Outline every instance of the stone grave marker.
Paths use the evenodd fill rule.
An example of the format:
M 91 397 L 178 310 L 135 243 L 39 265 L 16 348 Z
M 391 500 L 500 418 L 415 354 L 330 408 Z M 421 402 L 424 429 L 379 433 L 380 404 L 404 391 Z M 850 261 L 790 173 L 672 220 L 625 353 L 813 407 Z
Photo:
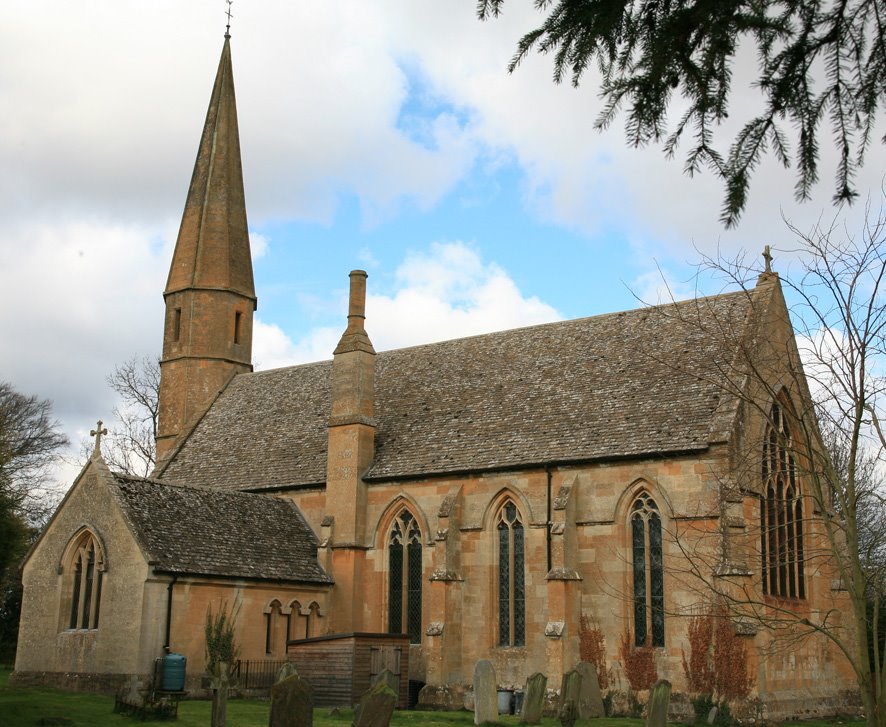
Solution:
M 563 675 L 561 686 L 561 690 L 558 711 L 558 717 L 561 723 L 565 727 L 572 727 L 579 717 L 579 701 L 581 689 L 582 679 L 581 673 L 576 670 L 571 670 Z
M 275 683 L 282 681 L 291 676 L 297 676 L 298 672 L 294 663 L 292 662 L 286 662 L 281 666 L 276 675 L 274 682 Z
M 547 677 L 543 674 L 539 673 L 534 673 L 527 679 L 524 692 L 523 704 L 521 714 L 521 723 L 536 725 L 540 723 L 544 706 L 544 702 L 546 693 Z
M 309 683 L 297 675 L 293 674 L 284 678 L 273 685 L 271 689 L 271 706 L 268 727 L 313 727 L 313 704 L 312 689 Z
M 706 721 L 708 725 L 713 725 L 716 720 L 719 711 L 716 705 L 709 710 Z
M 388 727 L 398 700 L 398 694 L 389 685 L 386 679 L 379 677 L 374 685 L 361 696 L 360 701 L 355 711 L 352 727 Z
M 498 722 L 497 687 L 495 669 L 489 660 L 479 660 L 475 666 L 473 679 L 474 697 L 474 724 L 479 725 Z
M 660 680 L 655 683 L 650 691 L 649 701 L 647 707 L 646 727 L 666 727 L 668 710 L 671 692 L 671 683 L 666 680 Z
M 400 681 L 400 677 L 387 669 L 384 669 L 372 679 L 372 686 L 380 682 L 386 683 L 391 690 L 396 694 L 399 695 Z
M 575 669 L 581 677 L 578 702 L 578 713 L 579 719 L 591 719 L 605 716 L 604 707 L 594 664 L 582 660 Z

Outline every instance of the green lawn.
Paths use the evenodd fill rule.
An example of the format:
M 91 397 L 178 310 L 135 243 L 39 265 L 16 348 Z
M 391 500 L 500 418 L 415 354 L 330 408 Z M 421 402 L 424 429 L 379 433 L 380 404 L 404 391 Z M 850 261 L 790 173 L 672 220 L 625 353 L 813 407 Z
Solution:
M 52 725 L 64 725 L 80 727 L 100 727 L 120 725 L 155 724 L 177 725 L 181 727 L 206 727 L 210 720 L 210 705 L 208 701 L 194 700 L 180 703 L 178 722 L 142 722 L 113 713 L 114 698 L 98 695 L 66 692 L 42 688 L 13 688 L 8 686 L 9 670 L 0 668 L 0 727 L 46 727 Z M 392 727 L 415 726 L 437 727 L 468 726 L 473 725 L 473 714 L 465 711 L 450 713 L 411 711 L 397 711 L 392 722 Z M 228 704 L 228 727 L 267 727 L 269 702 L 249 700 L 231 700 Z M 341 710 L 333 716 L 329 708 L 315 709 L 314 724 L 318 727 L 346 727 L 351 724 L 352 714 L 351 710 Z M 641 727 L 644 721 L 637 719 L 612 719 L 593 720 L 594 727 Z M 863 721 L 842 721 L 838 723 L 806 722 L 803 727 L 833 727 L 836 723 L 847 727 L 863 727 Z M 501 719 L 503 725 L 518 725 L 518 718 L 508 716 Z M 547 727 L 559 726 L 559 721 L 547 717 L 542 723 Z

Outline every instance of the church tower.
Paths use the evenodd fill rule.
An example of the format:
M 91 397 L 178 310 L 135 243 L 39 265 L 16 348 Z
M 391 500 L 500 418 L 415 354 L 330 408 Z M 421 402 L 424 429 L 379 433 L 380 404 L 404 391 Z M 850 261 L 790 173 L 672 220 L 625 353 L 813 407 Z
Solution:
M 218 392 L 238 373 L 251 371 L 253 313 L 257 308 L 248 235 L 229 35 L 226 34 L 164 295 L 166 312 L 161 370 L 157 457 L 159 463 L 211 404 Z

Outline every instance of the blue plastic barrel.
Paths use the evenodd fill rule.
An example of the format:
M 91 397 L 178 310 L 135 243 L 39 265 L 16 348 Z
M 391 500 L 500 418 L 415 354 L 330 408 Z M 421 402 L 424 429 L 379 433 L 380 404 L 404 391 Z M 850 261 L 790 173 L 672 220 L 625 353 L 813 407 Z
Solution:
M 186 661 L 186 657 L 180 654 L 174 653 L 169 653 L 164 657 L 163 664 L 162 691 L 183 691 L 185 683 Z

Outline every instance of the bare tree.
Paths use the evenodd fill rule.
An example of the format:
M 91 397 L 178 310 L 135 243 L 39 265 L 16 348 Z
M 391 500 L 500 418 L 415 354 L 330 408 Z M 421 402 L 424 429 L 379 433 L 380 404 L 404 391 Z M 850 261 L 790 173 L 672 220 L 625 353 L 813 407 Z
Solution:
M 869 207 L 866 223 L 857 236 L 833 223 L 804 233 L 791 227 L 799 244 L 783 251 L 790 264 L 783 275 L 753 269 L 743 259 L 705 259 L 705 265 L 746 289 L 754 322 L 740 332 L 724 327 L 721 335 L 738 342 L 738 355 L 728 366 L 707 372 L 737 409 L 730 479 L 720 481 L 717 503 L 688 522 L 675 523 L 670 535 L 689 564 L 674 576 L 698 592 L 700 601 L 711 598 L 728 609 L 728 617 L 744 627 L 769 634 L 768 647 L 774 650 L 796 645 L 815 633 L 829 640 L 850 664 L 859 686 L 868 725 L 886 727 L 886 656 L 878 630 L 883 592 L 883 556 L 886 532 L 881 475 L 886 456 L 886 437 L 880 423 L 886 403 L 886 211 Z M 790 310 L 790 321 L 781 302 L 782 290 Z M 815 589 L 815 602 L 802 605 Z
M 0 381 L 0 502 L 9 510 L 31 522 L 37 522 L 46 514 L 47 504 L 44 487 L 48 477 L 50 467 L 57 462 L 61 450 L 69 441 L 61 431 L 59 423 L 52 418 L 50 401 L 19 393 L 8 383 Z
M 118 404 L 113 411 L 114 421 L 108 425 L 109 433 L 102 440 L 102 456 L 111 469 L 131 475 L 146 477 L 153 471 L 155 460 L 155 446 L 159 406 L 159 390 L 160 372 L 158 359 L 146 356 L 141 358 L 134 356 L 122 364 L 116 366 L 106 381 L 118 396 Z M 93 443 L 85 440 L 81 445 L 81 459 L 85 461 L 91 452 Z

